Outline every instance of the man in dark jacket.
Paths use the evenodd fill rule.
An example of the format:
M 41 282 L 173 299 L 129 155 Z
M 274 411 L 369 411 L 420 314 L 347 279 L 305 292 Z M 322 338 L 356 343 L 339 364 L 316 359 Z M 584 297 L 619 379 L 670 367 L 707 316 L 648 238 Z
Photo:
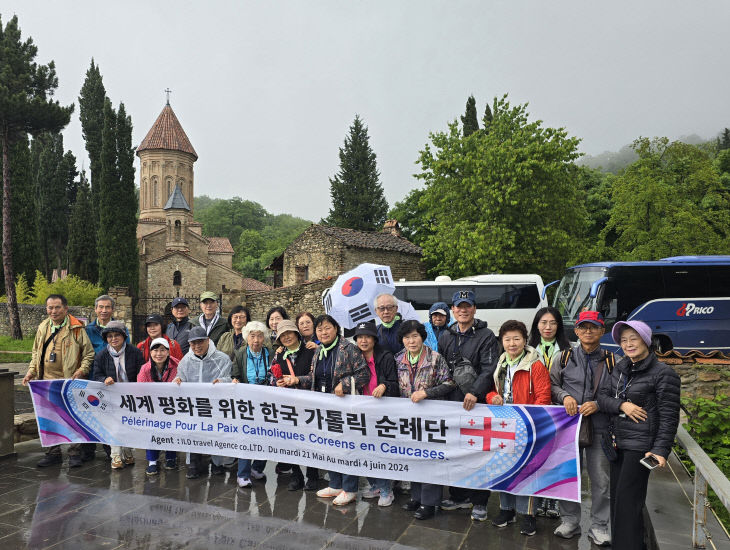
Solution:
M 403 346 L 397 335 L 400 326 L 402 322 L 401 316 L 398 312 L 398 303 L 396 298 L 391 294 L 381 294 L 375 298 L 375 310 L 382 323 L 377 327 L 377 336 L 379 345 L 383 348 L 389 351 L 394 355 L 402 350 Z
M 227 322 L 221 315 L 217 300 L 217 295 L 210 291 L 204 291 L 200 297 L 200 304 L 202 313 L 198 319 L 197 325 L 204 328 L 209 339 L 216 345 L 222 335 L 229 330 Z
M 591 526 L 587 536 L 598 546 L 609 545 L 611 540 L 608 528 L 610 513 L 609 476 L 609 463 L 601 446 L 601 437 L 607 428 L 609 421 L 608 415 L 600 411 L 596 400 L 600 381 L 611 374 L 607 371 L 614 363 L 613 354 L 600 349 L 600 341 L 605 331 L 603 316 L 597 311 L 582 311 L 574 328 L 580 344 L 562 353 L 559 364 L 552 364 L 550 371 L 552 399 L 554 403 L 563 405 L 569 415 L 580 414 L 591 420 L 593 433 L 592 444 L 579 450 L 585 453 L 580 466 L 587 466 L 591 487 Z M 567 501 L 560 501 L 561 523 L 553 533 L 559 537 L 568 538 L 580 534 L 581 504 Z
M 175 320 L 168 324 L 166 330 L 166 336 L 171 339 L 176 341 L 180 346 L 183 356 L 189 351 L 188 335 L 191 329 L 194 325 L 188 318 L 190 311 L 189 303 L 185 298 L 177 297 L 172 300 L 172 313 Z
M 472 381 L 466 381 L 456 387 L 450 396 L 450 400 L 462 402 L 465 410 L 471 410 L 477 402 L 485 403 L 486 394 L 493 388 L 493 376 L 499 356 L 499 344 L 494 334 L 484 321 L 475 318 L 476 308 L 475 294 L 470 290 L 459 290 L 452 296 L 452 312 L 456 322 L 440 335 L 438 343 L 439 352 L 443 355 L 451 368 L 461 358 L 469 360 L 477 377 Z M 445 510 L 473 507 L 472 519 L 484 522 L 487 518 L 486 506 L 491 492 L 487 491 L 450 487 L 450 498 L 441 502 L 441 507 Z

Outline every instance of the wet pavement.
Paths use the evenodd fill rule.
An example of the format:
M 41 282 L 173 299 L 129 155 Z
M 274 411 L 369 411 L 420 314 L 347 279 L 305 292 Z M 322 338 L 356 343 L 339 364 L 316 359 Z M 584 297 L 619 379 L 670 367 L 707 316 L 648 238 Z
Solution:
M 34 466 L 43 454 L 37 440 L 16 445 L 17 457 L 0 461 L 0 548 L 64 548 L 197 549 L 280 549 L 405 550 L 414 548 L 448 550 L 530 549 L 561 550 L 587 549 L 592 547 L 585 534 L 568 541 L 551 535 L 559 520 L 538 517 L 538 535 L 531 537 L 520 536 L 518 523 L 499 530 L 488 522 L 471 522 L 468 510 L 439 513 L 434 519 L 419 522 L 399 507 L 409 499 L 407 494 L 398 495 L 393 506 L 379 509 L 377 500 L 359 500 L 344 507 L 334 507 L 330 500 L 318 498 L 313 492 L 287 492 L 288 475 L 276 476 L 272 462 L 266 464 L 267 481 L 254 482 L 254 488 L 237 488 L 235 472 L 187 481 L 184 465 L 177 471 L 163 471 L 156 477 L 146 477 L 144 451 L 135 451 L 137 465 L 112 471 L 99 446 L 96 460 L 70 470 L 66 463 L 41 469 Z M 489 517 L 496 517 L 499 499 L 494 494 L 489 501 Z

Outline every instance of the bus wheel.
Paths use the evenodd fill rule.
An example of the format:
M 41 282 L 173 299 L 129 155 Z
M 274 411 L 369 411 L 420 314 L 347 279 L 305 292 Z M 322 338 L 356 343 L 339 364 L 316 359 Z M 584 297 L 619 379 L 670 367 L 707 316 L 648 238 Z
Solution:
M 656 348 L 656 352 L 660 354 L 666 353 L 673 349 L 673 344 L 671 340 L 668 336 L 664 335 L 659 335 L 654 337 L 654 341 Z

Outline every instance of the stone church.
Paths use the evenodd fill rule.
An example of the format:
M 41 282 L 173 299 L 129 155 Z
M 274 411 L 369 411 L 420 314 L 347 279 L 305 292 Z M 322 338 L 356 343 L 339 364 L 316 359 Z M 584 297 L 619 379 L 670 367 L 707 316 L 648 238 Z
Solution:
M 244 277 L 232 268 L 233 249 L 227 237 L 207 237 L 202 235 L 202 224 L 193 221 L 194 193 L 194 164 L 199 157 L 168 102 L 135 152 L 140 159 L 140 187 L 139 200 L 140 214 L 137 231 L 140 260 L 140 277 L 139 286 L 141 298 L 182 296 L 193 297 L 207 289 L 219 293 L 224 289 L 235 290 L 244 288 Z

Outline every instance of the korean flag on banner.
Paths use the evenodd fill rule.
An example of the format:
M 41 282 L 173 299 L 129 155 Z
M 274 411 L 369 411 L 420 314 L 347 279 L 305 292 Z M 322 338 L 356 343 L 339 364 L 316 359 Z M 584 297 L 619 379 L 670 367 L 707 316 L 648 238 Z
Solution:
M 490 451 L 513 454 L 515 450 L 516 424 L 515 419 L 477 416 L 460 416 L 460 444 L 461 448 L 478 449 L 484 451 Z

